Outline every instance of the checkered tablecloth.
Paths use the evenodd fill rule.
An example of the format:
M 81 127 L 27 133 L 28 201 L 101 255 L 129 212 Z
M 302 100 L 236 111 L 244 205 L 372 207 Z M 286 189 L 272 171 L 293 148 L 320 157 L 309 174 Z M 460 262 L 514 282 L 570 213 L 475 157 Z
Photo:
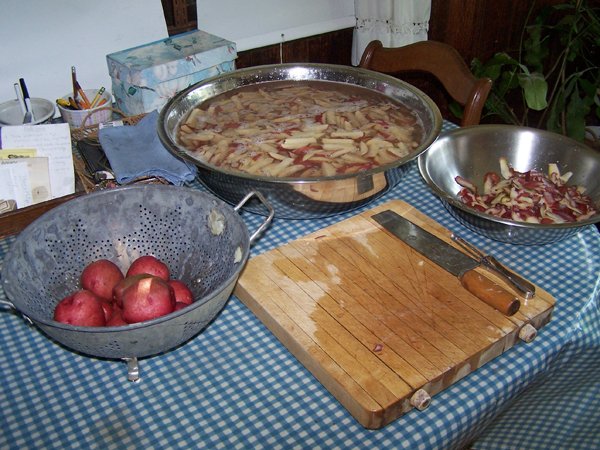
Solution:
M 497 449 L 600 448 L 600 308 L 600 234 L 593 226 L 558 244 L 535 247 L 512 246 L 490 240 L 466 230 L 447 213 L 440 201 L 429 192 L 414 165 L 396 188 L 362 210 L 394 198 L 402 199 L 485 250 L 551 293 L 557 301 L 553 318 L 532 344 L 520 344 L 434 397 L 431 406 L 425 411 L 413 410 L 379 431 L 365 430 L 236 297 L 232 297 L 218 318 L 191 342 L 164 355 L 140 360 L 141 380 L 137 383 L 127 382 L 125 363 L 87 357 L 67 350 L 51 340 L 11 310 L 0 312 L 0 449 L 50 448 L 133 449 L 193 448 L 254 449 L 432 449 L 461 448 L 468 444 L 477 449 Z M 276 220 L 251 251 L 255 255 L 358 213 L 354 211 L 333 217 L 315 220 Z M 245 212 L 242 217 L 252 231 L 263 218 Z M 0 240 L 0 261 L 4 257 L 15 237 Z M 6 299 L 0 288 L 0 299 Z

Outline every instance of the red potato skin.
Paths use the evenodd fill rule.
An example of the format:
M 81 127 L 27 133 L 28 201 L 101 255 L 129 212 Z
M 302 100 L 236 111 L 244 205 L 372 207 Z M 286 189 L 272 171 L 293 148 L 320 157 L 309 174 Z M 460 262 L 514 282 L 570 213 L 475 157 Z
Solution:
M 190 304 L 180 302 L 176 302 L 175 305 L 174 311 L 177 311 L 182 309 L 188 306 Z
M 156 276 L 166 281 L 170 280 L 170 272 L 167 265 L 155 257 L 150 255 L 146 255 L 138 258 L 131 264 L 126 274 L 126 277 L 141 274 L 148 274 Z
M 63 323 L 79 326 L 91 326 L 98 327 L 105 326 L 106 322 L 106 318 L 102 304 L 102 300 L 95 294 L 89 291 L 82 289 L 62 299 L 57 305 L 54 312 L 54 320 Z
M 123 319 L 123 313 L 121 308 L 115 304 L 113 304 L 113 309 L 110 320 L 107 321 L 106 326 L 124 326 L 129 324 Z
M 118 306 L 122 308 L 123 304 L 122 300 L 124 291 L 130 286 L 135 283 L 141 279 L 150 277 L 153 275 L 145 274 L 137 274 L 139 275 L 127 276 L 114 287 L 112 296 L 114 303 Z
M 113 314 L 113 303 L 107 300 L 103 299 L 102 298 L 101 303 L 105 317 L 106 322 L 108 322 L 111 318 Z
M 193 303 L 194 299 L 193 294 L 186 284 L 179 280 L 172 279 L 168 281 L 168 283 L 174 291 L 175 299 L 176 302 L 183 303 L 187 305 Z
M 126 288 L 122 295 L 123 311 L 123 319 L 129 323 L 136 323 L 154 319 L 173 312 L 175 307 L 175 300 L 173 291 L 166 281 L 155 276 L 141 278 Z
M 83 270 L 80 277 L 80 282 L 82 288 L 92 292 L 98 296 L 105 299 L 112 299 L 112 294 L 114 286 L 122 280 L 124 276 L 118 266 L 109 260 L 105 259 L 99 259 L 87 265 Z

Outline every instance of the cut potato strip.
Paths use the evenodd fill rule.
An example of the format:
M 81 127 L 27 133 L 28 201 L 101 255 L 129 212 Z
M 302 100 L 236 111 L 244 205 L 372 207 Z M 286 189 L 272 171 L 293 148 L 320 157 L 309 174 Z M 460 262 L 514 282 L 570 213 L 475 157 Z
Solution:
M 336 145 L 347 144 L 354 145 L 354 143 L 355 143 L 353 139 L 340 139 L 324 138 L 320 141 L 324 144 L 331 144 L 333 145 L 338 144 Z
M 353 140 L 361 138 L 365 135 L 364 131 L 358 130 L 352 130 L 350 131 L 342 131 L 332 132 L 331 135 L 332 138 L 348 138 Z
M 339 143 L 337 144 L 323 144 L 322 146 L 323 150 L 329 151 L 333 151 L 337 150 L 342 149 L 354 150 L 356 147 L 354 143 Z
M 285 149 L 296 149 L 313 144 L 317 142 L 316 138 L 312 137 L 307 138 L 287 138 L 281 143 L 281 147 Z

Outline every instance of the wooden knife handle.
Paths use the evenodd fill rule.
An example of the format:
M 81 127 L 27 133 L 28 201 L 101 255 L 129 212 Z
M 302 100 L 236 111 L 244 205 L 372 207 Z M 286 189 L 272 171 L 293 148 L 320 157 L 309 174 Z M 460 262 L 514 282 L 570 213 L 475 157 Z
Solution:
M 516 313 L 520 307 L 520 300 L 502 287 L 480 274 L 474 270 L 469 270 L 463 274 L 460 278 L 462 284 L 467 290 L 486 303 L 504 314 L 510 316 Z

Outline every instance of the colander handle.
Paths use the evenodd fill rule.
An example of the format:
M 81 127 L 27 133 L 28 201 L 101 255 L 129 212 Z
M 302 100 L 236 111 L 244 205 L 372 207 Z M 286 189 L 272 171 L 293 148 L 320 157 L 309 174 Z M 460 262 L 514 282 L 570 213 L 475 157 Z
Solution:
M 19 312 L 12 302 L 5 300 L 0 300 L 0 304 L 8 307 L 14 311 L 12 312 L 14 312 L 21 315 L 29 324 L 33 324 L 32 320 L 27 316 Z
M 7 306 L 16 311 L 16 309 L 14 305 L 9 301 L 4 300 L 0 300 L 0 304 Z
M 251 246 L 261 233 L 268 227 L 272 220 L 275 212 L 272 206 L 266 199 L 263 194 L 258 191 L 251 191 L 234 207 L 234 211 L 238 212 L 252 197 L 256 196 L 259 200 L 267 209 L 269 213 L 265 220 L 262 223 L 251 235 L 249 239 L 249 243 Z

